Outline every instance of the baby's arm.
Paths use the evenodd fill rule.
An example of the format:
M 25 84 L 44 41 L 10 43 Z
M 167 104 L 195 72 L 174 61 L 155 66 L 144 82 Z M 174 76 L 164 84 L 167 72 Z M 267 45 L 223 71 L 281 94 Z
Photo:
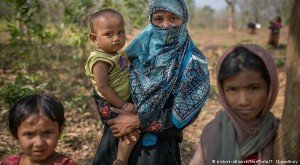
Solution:
M 93 67 L 93 74 L 95 78 L 96 84 L 99 91 L 108 102 L 112 105 L 117 108 L 122 108 L 125 104 L 126 102 L 122 100 L 112 88 L 110 87 L 108 75 L 109 65 L 108 63 L 101 61 L 99 61 L 95 63 Z

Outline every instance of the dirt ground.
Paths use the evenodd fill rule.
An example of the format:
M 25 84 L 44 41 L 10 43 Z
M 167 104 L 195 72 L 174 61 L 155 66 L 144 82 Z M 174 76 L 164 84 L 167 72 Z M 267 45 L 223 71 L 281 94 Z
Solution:
M 275 60 L 279 60 L 284 61 L 285 57 L 285 47 L 287 39 L 287 30 L 283 29 L 281 33 L 280 44 L 280 48 L 275 50 L 267 46 L 268 35 L 269 35 L 268 29 L 260 29 L 257 34 L 251 35 L 245 30 L 238 30 L 230 33 L 225 30 L 215 30 L 208 29 L 204 30 L 191 30 L 190 34 L 197 47 L 204 53 L 208 60 L 209 64 L 210 75 L 212 90 L 210 95 L 197 120 L 184 130 L 184 141 L 180 144 L 181 150 L 182 165 L 188 164 L 197 146 L 203 127 L 214 117 L 215 113 L 221 109 L 216 91 L 215 74 L 215 67 L 218 59 L 225 50 L 233 45 L 240 43 L 255 43 L 269 50 L 273 55 Z M 102 133 L 102 126 L 96 113 L 95 112 L 95 107 L 92 98 L 88 98 L 88 110 L 82 114 L 75 110 L 69 110 L 66 112 L 67 116 L 66 126 L 61 139 L 57 148 L 57 151 L 65 153 L 81 164 L 90 164 L 95 152 Z M 18 152 L 19 148 L 15 140 L 10 135 L 6 126 L 6 120 L 7 116 L 1 113 L 0 124 L 0 160 L 7 155 Z M 284 103 L 285 82 L 286 78 L 284 65 L 277 68 L 278 69 L 280 84 L 280 91 L 276 102 L 272 110 L 273 113 L 280 119 Z M 137 31 L 134 31 L 128 35 L 128 40 L 131 40 L 133 36 L 137 34 Z M 1 71 L 1 79 L 6 77 Z M 83 79 L 87 77 L 79 77 Z

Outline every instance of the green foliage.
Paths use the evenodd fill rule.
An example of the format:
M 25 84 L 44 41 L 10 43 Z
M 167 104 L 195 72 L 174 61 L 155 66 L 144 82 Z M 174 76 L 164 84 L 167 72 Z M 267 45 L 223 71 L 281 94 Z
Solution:
M 0 155 L 1 157 L 1 154 L 10 155 L 16 154 L 18 152 L 18 148 L 17 147 L 13 145 L 10 145 L 6 147 L 4 153 L 0 153 Z
M 145 10 L 146 7 L 147 9 L 148 2 L 144 0 L 122 0 L 125 6 L 125 8 L 122 8 L 125 15 L 126 21 L 128 21 L 128 25 L 134 25 L 132 26 L 138 28 L 144 25 L 146 21 L 147 23 L 148 21 L 148 10 Z M 124 9 L 128 9 L 126 10 L 124 12 Z
M 275 58 L 275 64 L 277 68 L 281 68 L 285 66 L 286 58 L 286 49 L 279 48 L 278 51 L 278 56 L 279 57 Z
M 112 8 L 120 12 L 124 17 L 126 23 L 131 29 L 132 27 L 137 28 L 141 27 L 146 23 L 148 23 L 148 1 L 142 0 L 112 0 L 110 1 L 106 1 L 106 3 L 104 3 L 102 8 Z
M 10 34 L 11 38 L 10 39 L 10 45 L 21 45 L 30 43 L 33 41 L 37 41 L 43 44 L 50 40 L 52 40 L 56 35 L 49 32 L 46 27 L 44 22 L 42 22 L 44 16 L 42 12 L 40 1 L 38 0 L 29 1 L 23 0 L 16 1 L 12 0 L 5 0 L 6 5 L 11 9 L 10 14 L 5 16 L 8 23 L 6 29 Z
M 67 40 L 67 44 L 73 47 L 78 48 L 80 52 L 79 55 L 81 57 L 85 54 L 86 48 L 86 42 L 88 41 L 89 29 L 88 25 L 89 21 L 89 15 L 91 14 L 91 10 L 94 10 L 93 6 L 96 6 L 96 1 L 92 0 L 72 0 L 74 1 L 63 0 L 62 2 L 64 6 L 64 11 L 62 19 L 66 29 L 61 29 L 65 31 L 66 31 L 70 30 L 71 34 L 69 35 Z
M 81 113 L 86 112 L 87 106 L 87 101 L 85 99 L 86 97 L 81 93 L 79 93 L 73 97 L 68 100 L 70 101 L 65 101 L 64 104 L 67 109 L 71 109 L 71 108 L 75 107 L 76 111 L 77 109 L 79 113 L 80 111 Z
M 196 26 L 194 25 L 194 21 L 191 20 L 197 20 L 196 16 L 195 18 L 195 13 L 196 9 L 195 2 L 194 0 L 187 0 L 185 1 L 186 3 L 189 15 L 189 25 L 192 27 Z
M 4 29 L 10 34 L 9 42 L 9 46 L 13 48 L 10 53 L 5 54 L 11 59 L 13 68 L 11 69 L 15 74 L 24 69 L 28 71 L 29 67 L 34 68 L 42 63 L 47 57 L 43 53 L 43 48 L 49 45 L 57 36 L 57 34 L 50 32 L 50 28 L 46 26 L 46 22 L 43 22 L 43 18 L 44 14 L 39 0 L 28 1 L 24 0 L 17 1 L 11 0 L 5 0 L 6 5 L 10 9 L 10 13 L 5 16 L 5 18 L 8 26 Z
M 216 85 L 210 85 L 210 89 L 208 97 L 211 99 L 215 99 L 216 100 L 218 98 L 217 89 Z
M 43 74 L 40 72 L 36 72 L 38 73 L 30 74 L 25 74 L 19 73 L 14 81 L 8 83 L 0 87 L 0 96 L 4 99 L 2 99 L 6 105 L 10 107 L 19 99 L 26 95 L 35 93 L 40 91 L 44 89 L 47 84 L 42 82 L 42 78 Z
M 192 21 L 194 21 L 194 25 L 201 28 L 212 28 L 214 25 L 214 16 L 215 10 L 213 9 L 209 6 L 205 6 L 201 8 L 200 8 L 194 12 L 198 16 Z M 202 19 L 199 19 L 200 18 Z
M 282 59 L 277 59 L 275 60 L 275 64 L 277 68 L 281 68 L 285 66 L 285 60 L 281 58 Z

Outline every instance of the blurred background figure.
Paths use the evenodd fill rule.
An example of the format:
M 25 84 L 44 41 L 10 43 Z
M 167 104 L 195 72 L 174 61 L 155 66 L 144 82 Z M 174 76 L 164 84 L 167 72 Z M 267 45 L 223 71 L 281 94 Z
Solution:
M 256 29 L 260 29 L 262 27 L 260 22 L 256 19 L 255 21 L 249 22 L 247 26 L 248 28 L 249 34 L 256 34 Z
M 281 17 L 277 16 L 274 20 L 275 21 L 270 21 L 270 25 L 269 27 L 270 31 L 270 35 L 268 43 L 268 45 L 273 46 L 271 47 L 276 48 L 278 47 L 280 32 L 281 27 L 282 29 L 282 22 Z

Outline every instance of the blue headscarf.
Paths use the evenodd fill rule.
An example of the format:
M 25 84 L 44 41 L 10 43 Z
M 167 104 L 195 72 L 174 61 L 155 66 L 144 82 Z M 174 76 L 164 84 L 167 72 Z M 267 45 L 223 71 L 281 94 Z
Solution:
M 178 129 L 183 128 L 189 124 L 199 113 L 206 99 L 209 92 L 209 76 L 206 59 L 202 53 L 195 47 L 188 33 L 187 27 L 188 15 L 184 0 L 152 0 L 150 6 L 150 17 L 157 11 L 165 10 L 174 14 L 183 20 L 183 25 L 173 27 L 166 29 L 162 29 L 151 24 L 147 26 L 143 32 L 132 41 L 126 50 L 127 55 L 131 62 L 130 71 L 130 87 L 133 100 L 137 107 L 139 113 L 144 113 L 152 111 L 158 113 L 153 113 L 154 115 L 146 119 L 150 123 L 153 118 L 159 118 L 160 114 L 167 111 L 171 113 L 173 123 Z M 149 142 L 144 138 L 143 145 L 152 145 L 156 143 L 156 139 Z M 167 102 L 172 105 L 170 109 L 166 110 L 164 107 Z

